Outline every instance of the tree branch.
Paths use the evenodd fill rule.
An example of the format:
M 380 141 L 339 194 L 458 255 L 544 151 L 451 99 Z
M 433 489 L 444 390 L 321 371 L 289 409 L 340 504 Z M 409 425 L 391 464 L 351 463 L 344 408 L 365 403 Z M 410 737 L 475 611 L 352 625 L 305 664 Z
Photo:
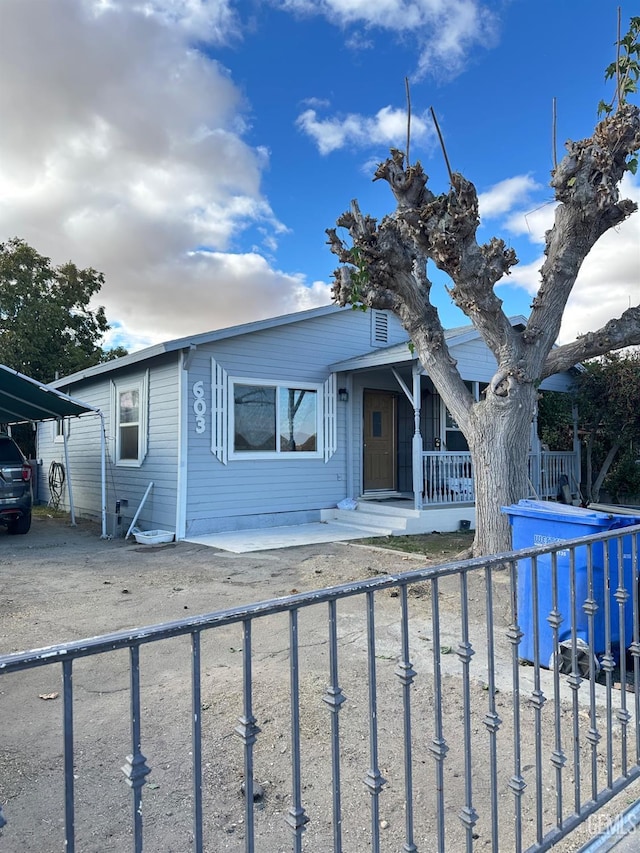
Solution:
M 541 372 L 541 378 L 545 378 L 561 371 L 569 369 L 582 361 L 629 346 L 640 344 L 640 305 L 627 309 L 619 318 L 610 320 L 599 330 L 595 332 L 589 332 L 575 341 L 553 349 L 548 355 Z

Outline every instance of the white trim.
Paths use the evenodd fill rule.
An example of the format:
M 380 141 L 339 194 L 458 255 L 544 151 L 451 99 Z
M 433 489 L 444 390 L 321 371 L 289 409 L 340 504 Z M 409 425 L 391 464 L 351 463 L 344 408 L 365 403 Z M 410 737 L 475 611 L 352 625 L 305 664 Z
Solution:
M 325 464 L 336 453 L 337 447 L 337 421 L 336 417 L 337 395 L 337 375 L 333 372 L 325 382 L 323 387 L 324 393 L 324 458 Z
M 176 540 L 185 539 L 186 533 L 186 517 L 188 462 L 188 414 L 187 410 L 188 398 L 186 391 L 188 383 L 188 369 L 187 364 L 192 352 L 182 350 L 178 364 L 178 426 L 177 443 L 178 449 L 176 495 Z
M 212 403 L 211 424 L 212 428 L 211 443 L 211 450 L 214 455 L 221 463 L 226 465 L 228 461 L 227 418 L 228 380 L 228 373 L 211 357 L 211 381 Z
M 68 433 L 68 423 L 63 416 L 52 421 L 52 440 L 54 444 L 63 444 Z
M 282 380 L 271 380 L 242 377 L 228 377 L 228 396 L 229 406 L 227 446 L 228 446 L 228 459 L 236 461 L 245 460 L 262 460 L 275 459 L 280 460 L 323 459 L 324 434 L 323 425 L 323 385 L 318 383 L 312 383 Z M 235 434 L 235 393 L 234 389 L 236 385 L 241 385 L 276 388 L 275 423 L 275 429 L 276 451 L 236 451 L 233 446 Z M 277 447 L 278 437 L 280 433 L 279 416 L 279 389 L 309 390 L 316 394 L 316 450 L 295 452 L 279 451 Z
M 141 467 L 147 455 L 148 442 L 149 370 L 134 377 L 111 380 L 111 419 L 112 433 L 114 445 L 113 456 L 115 463 L 118 467 Z M 139 398 L 138 445 L 138 454 L 136 459 L 120 459 L 120 426 L 118 414 L 119 410 L 119 394 L 127 390 L 138 390 Z

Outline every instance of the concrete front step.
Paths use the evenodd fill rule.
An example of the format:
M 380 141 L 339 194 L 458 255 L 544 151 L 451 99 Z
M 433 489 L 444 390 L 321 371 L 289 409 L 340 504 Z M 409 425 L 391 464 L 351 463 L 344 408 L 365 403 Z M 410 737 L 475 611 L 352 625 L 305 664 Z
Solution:
M 462 520 L 469 521 L 473 529 L 475 522 L 475 508 L 471 506 L 451 506 L 439 508 L 426 508 L 421 511 L 380 503 L 359 500 L 356 510 L 325 509 L 321 511 L 321 520 L 334 522 L 361 529 L 373 536 L 420 534 L 435 532 L 450 532 L 458 530 Z
M 407 532 L 407 518 L 400 515 L 383 514 L 362 510 L 359 505 L 356 510 L 347 510 L 335 509 L 331 511 L 331 520 L 336 522 L 370 531 L 372 535 L 381 535 L 402 534 Z
M 357 506 L 356 512 L 360 512 L 396 518 L 419 518 L 421 513 L 413 507 L 412 502 L 406 501 L 406 506 L 402 506 L 393 503 L 384 501 L 378 502 L 366 500 L 359 500 Z

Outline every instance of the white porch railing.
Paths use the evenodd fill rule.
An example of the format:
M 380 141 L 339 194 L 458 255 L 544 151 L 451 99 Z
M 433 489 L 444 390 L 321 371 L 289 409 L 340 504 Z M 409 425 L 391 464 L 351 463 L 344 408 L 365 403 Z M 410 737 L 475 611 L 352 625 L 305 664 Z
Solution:
M 576 454 L 571 451 L 562 452 L 548 451 L 543 451 L 538 458 L 534 453 L 529 454 L 528 473 L 529 479 L 535 494 L 542 499 L 556 498 L 561 484 L 561 477 L 566 476 L 569 487 L 572 493 L 576 493 Z
M 422 502 L 426 505 L 444 505 L 475 502 L 474 474 L 470 452 L 449 452 L 429 451 L 423 453 L 424 498 Z M 566 475 L 571 492 L 576 493 L 576 455 L 573 451 L 559 452 L 544 451 L 539 455 L 530 453 L 528 463 L 528 473 L 531 495 L 543 499 L 556 498 L 561 484 L 561 478 Z
M 424 504 L 474 503 L 475 499 L 473 470 L 470 452 L 423 452 L 424 490 Z

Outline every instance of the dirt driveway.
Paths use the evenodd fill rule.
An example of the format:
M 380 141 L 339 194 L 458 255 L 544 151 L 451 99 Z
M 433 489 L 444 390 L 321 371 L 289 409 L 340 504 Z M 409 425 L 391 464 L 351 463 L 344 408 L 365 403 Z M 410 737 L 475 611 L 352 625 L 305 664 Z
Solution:
M 420 566 L 423 560 L 354 544 L 317 545 L 239 555 L 187 543 L 150 547 L 123 540 L 101 540 L 96 526 L 84 523 L 73 529 L 59 519 L 39 517 L 27 537 L 0 535 L 0 654 L 161 622 Z M 8 823 L 0 833 L 0 851 L 11 853 L 53 853 L 64 850 L 60 672 L 58 665 L 0 678 L 0 803 Z M 129 660 L 125 652 L 115 652 L 74 664 L 74 703 L 77 851 L 96 853 L 131 850 L 131 795 L 120 769 L 131 750 L 129 728 Z M 146 852 L 187 853 L 192 849 L 192 769 L 190 701 L 190 651 L 187 637 L 142 647 L 142 749 L 152 770 L 143 793 Z M 244 850 L 242 744 L 233 732 L 242 711 L 242 634 L 237 625 L 203 635 L 202 701 L 205 850 Z M 291 849 L 291 834 L 284 820 L 290 805 L 291 769 L 288 620 L 283 615 L 259 621 L 254 630 L 254 713 L 261 730 L 255 748 L 255 777 L 262 787 L 256 807 L 256 849 L 272 853 Z M 369 849 L 371 797 L 361 782 L 370 766 L 366 654 L 366 613 L 363 601 L 349 598 L 339 605 L 340 681 L 347 699 L 340 714 L 344 849 L 356 853 Z M 304 806 L 311 820 L 304 837 L 305 850 L 322 851 L 332 848 L 330 714 L 324 701 L 329 669 L 326 608 L 300 612 L 300 701 Z M 399 646 L 399 599 L 388 591 L 376 597 L 376 652 L 380 769 L 387 782 L 380 800 L 383 850 L 401 850 L 405 828 L 401 690 L 395 673 Z M 435 849 L 435 765 L 429 749 L 433 732 L 433 680 L 430 589 L 420 589 L 410 599 L 413 665 L 418 673 L 413 691 L 416 843 L 421 853 Z M 453 852 L 465 848 L 458 814 L 464 803 L 464 769 L 459 658 L 458 586 L 451 580 L 441 584 L 445 734 L 449 748 L 445 764 L 448 846 Z M 480 667 L 471 680 L 473 738 L 478 740 L 472 763 L 477 849 L 490 849 L 490 811 L 485 718 L 487 703 L 486 681 Z M 512 702 L 507 640 L 498 640 L 505 667 L 496 705 L 503 722 L 500 734 L 506 747 L 512 737 Z M 513 799 L 506 753 L 500 769 L 501 850 L 512 850 Z M 482 650 L 485 600 L 481 579 L 470 578 L 471 638 L 475 649 Z M 523 773 L 533 791 L 533 718 L 531 706 L 523 707 Z M 495 582 L 496 620 L 505 628 L 508 620 L 508 579 L 506 573 Z M 524 797 L 528 844 L 533 842 L 532 797 Z M 548 775 L 543 794 L 552 821 L 556 798 Z M 558 850 L 577 850 L 590 831 L 584 830 Z M 545 756 L 553 750 L 553 730 L 545 727 Z M 614 814 L 633 796 L 627 792 Z

